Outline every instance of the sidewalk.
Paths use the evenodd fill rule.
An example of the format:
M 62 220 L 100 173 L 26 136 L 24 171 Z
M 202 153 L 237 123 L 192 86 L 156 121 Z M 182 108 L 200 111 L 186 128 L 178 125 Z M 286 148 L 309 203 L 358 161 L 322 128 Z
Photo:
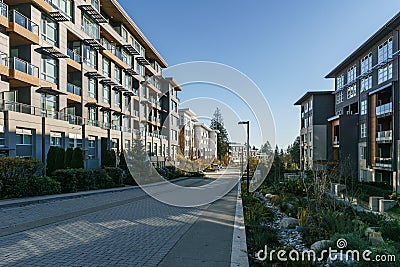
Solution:
M 221 199 L 215 202 L 208 207 L 191 227 L 175 245 L 163 259 L 159 266 L 173 266 L 177 267 L 182 266 L 238 266 L 248 266 L 247 257 L 247 253 L 244 260 L 242 258 L 240 263 L 233 263 L 231 256 L 235 256 L 246 252 L 240 251 L 236 251 L 246 246 L 246 242 L 244 230 L 236 227 L 241 224 L 235 223 L 235 220 L 241 220 L 236 215 L 237 200 L 239 200 L 240 209 L 242 209 L 241 200 L 237 198 L 238 190 L 236 186 L 232 191 Z M 234 234 L 245 238 L 237 238 Z

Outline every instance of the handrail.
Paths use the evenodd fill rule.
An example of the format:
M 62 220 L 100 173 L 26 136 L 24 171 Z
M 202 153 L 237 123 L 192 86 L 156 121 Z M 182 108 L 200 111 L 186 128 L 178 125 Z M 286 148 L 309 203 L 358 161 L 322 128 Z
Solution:
M 81 96 L 82 88 L 76 85 L 69 83 L 67 83 L 67 92 L 69 92 L 76 95 Z
M 81 63 L 82 61 L 82 57 L 80 55 L 69 49 L 67 49 L 67 53 L 68 57 L 78 63 Z
M 36 77 L 38 78 L 39 76 L 39 69 L 38 67 L 33 65 L 28 62 L 23 60 L 16 57 L 11 57 L 10 60 L 10 69 L 12 69 L 17 70 Z

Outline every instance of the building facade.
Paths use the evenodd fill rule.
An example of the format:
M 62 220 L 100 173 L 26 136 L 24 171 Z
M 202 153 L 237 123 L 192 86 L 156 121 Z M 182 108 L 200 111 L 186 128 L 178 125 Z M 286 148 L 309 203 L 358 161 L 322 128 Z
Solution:
M 163 165 L 174 149 L 170 148 L 170 132 L 162 135 L 162 120 L 171 109 L 162 108 L 162 103 L 170 107 L 169 101 L 177 100 L 176 91 L 167 97 L 163 97 L 171 87 L 166 90 L 162 88 L 162 68 L 168 67 L 166 62 L 123 9 L 116 0 L 41 0 L 35 1 L 5 0 L 0 5 L 0 151 L 3 155 L 38 158 L 45 162 L 47 152 L 50 146 L 71 147 L 81 147 L 85 153 L 85 163 L 87 167 L 97 167 L 101 165 L 102 151 L 113 149 L 119 152 L 132 146 L 133 139 L 141 137 L 154 164 Z
M 301 106 L 301 119 L 300 142 L 300 167 L 302 171 L 307 170 L 316 170 L 325 168 L 330 159 L 329 156 L 332 145 L 331 140 L 331 131 L 330 126 L 326 120 L 334 115 L 334 97 L 331 91 L 314 91 L 312 92 L 308 92 L 299 99 L 295 104 L 296 105 Z
M 194 112 L 188 108 L 178 109 L 179 115 L 179 129 L 180 127 L 179 136 L 179 146 L 180 152 L 185 158 L 190 159 L 197 159 L 198 154 L 195 146 L 194 137 L 195 134 L 194 129 L 195 123 L 199 122 Z

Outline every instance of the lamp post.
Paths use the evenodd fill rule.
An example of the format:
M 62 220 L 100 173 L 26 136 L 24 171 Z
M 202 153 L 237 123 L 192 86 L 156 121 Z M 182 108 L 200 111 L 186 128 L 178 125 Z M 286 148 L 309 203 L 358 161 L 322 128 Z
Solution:
M 249 167 L 250 152 L 249 137 L 249 133 L 250 129 L 249 128 L 250 122 L 248 121 L 241 121 L 237 123 L 239 124 L 237 125 L 247 125 L 247 165 L 246 169 L 247 175 L 247 193 L 249 194 Z

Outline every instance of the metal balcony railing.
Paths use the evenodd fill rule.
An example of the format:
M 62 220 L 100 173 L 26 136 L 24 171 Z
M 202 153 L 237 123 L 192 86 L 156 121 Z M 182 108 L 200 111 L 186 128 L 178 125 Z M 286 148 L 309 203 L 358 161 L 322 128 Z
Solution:
M 392 113 L 392 103 L 386 103 L 388 104 L 381 105 L 376 107 L 376 115 L 379 116 L 388 115 Z
M 81 88 L 81 87 L 74 85 L 70 83 L 68 83 L 67 86 L 67 90 L 68 92 L 76 95 L 81 96 L 82 89 Z
M 14 69 L 33 76 L 38 78 L 39 76 L 39 68 L 21 59 L 15 57 L 11 57 L 10 60 L 10 69 Z
M 392 130 L 386 130 L 388 131 L 383 131 L 377 132 L 376 142 L 377 141 L 388 141 L 392 140 Z
M 19 25 L 23 27 L 28 30 L 37 35 L 39 35 L 39 26 L 28 18 L 17 11 L 15 10 L 14 9 L 11 13 L 11 22 L 17 23 Z
M 81 63 L 82 62 L 82 58 L 81 56 L 77 54 L 73 51 L 69 49 L 67 49 L 67 54 L 69 58 L 78 63 Z
M 375 163 L 376 167 L 388 168 L 391 168 L 392 166 L 392 158 L 386 158 L 380 157 L 376 157 L 375 159 L 376 165 Z

